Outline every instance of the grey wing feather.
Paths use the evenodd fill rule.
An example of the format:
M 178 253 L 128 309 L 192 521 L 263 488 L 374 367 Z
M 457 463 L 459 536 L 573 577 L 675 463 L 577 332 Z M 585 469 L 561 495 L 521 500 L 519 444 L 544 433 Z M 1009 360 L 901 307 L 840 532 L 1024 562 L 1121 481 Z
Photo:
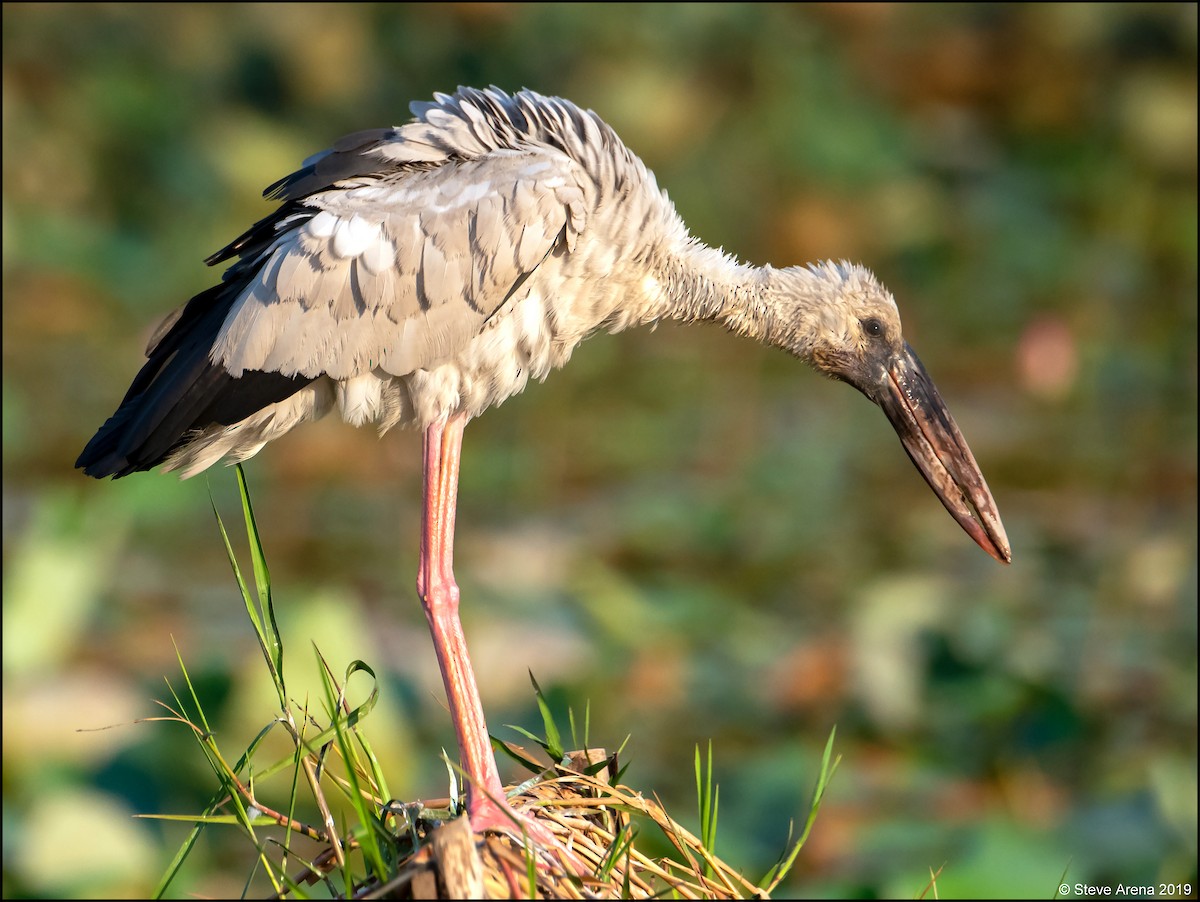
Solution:
M 288 201 L 319 191 L 341 180 L 370 175 L 382 169 L 379 158 L 367 152 L 395 138 L 398 131 L 394 128 L 376 128 L 353 133 L 340 139 L 330 148 L 306 159 L 300 170 L 270 185 L 263 193 L 267 198 Z
M 248 370 L 348 379 L 379 368 L 396 377 L 442 362 L 459 352 L 562 240 L 570 249 L 587 222 L 580 168 L 568 156 L 537 147 L 528 151 L 499 150 L 465 161 L 445 161 L 435 168 L 409 169 L 359 182 L 341 184 L 304 200 L 321 211 L 276 237 L 262 252 L 262 265 L 232 306 L 212 351 L 212 359 L 236 377 Z M 367 172 L 368 164 L 334 161 L 341 171 Z M 398 160 L 396 144 L 380 144 L 377 153 Z M 282 189 L 289 193 L 303 186 L 306 175 Z M 377 139 L 378 133 L 364 133 L 367 144 Z M 403 146 L 411 149 L 407 126 Z

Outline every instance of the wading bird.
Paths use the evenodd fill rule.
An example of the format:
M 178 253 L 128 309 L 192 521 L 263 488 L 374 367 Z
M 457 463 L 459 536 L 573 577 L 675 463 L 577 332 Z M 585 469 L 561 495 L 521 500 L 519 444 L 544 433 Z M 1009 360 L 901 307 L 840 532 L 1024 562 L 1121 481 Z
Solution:
M 221 459 L 241 462 L 301 423 L 335 411 L 351 425 L 413 426 L 424 432 L 423 514 L 417 587 L 436 647 L 467 782 L 467 811 L 475 831 L 512 829 L 459 619 L 459 594 L 451 567 L 461 440 L 466 423 L 564 364 L 585 336 L 669 319 L 713 322 L 791 353 L 828 376 L 847 382 L 884 410 L 913 462 L 955 520 L 990 556 L 1007 563 L 1012 554 L 993 499 L 970 450 L 922 365 L 904 339 L 894 298 L 866 268 L 842 261 L 781 269 L 746 265 L 692 237 L 653 175 L 600 118 L 558 97 L 464 88 L 411 106 L 414 119 L 404 126 L 359 132 L 342 139 L 264 192 L 280 207 L 207 261 L 210 265 L 232 261 L 219 284 L 195 296 L 160 327 L 124 399 L 75 463 L 88 475 L 119 477 L 158 466 L 192 477 Z

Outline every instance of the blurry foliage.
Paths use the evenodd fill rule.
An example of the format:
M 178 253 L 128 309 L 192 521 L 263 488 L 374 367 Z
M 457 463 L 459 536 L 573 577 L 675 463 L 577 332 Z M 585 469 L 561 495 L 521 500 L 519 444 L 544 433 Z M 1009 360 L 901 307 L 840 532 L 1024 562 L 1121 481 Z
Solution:
M 78 6 L 6 4 L 3 10 L 4 707 L 4 895 L 85 896 L 146 893 L 183 831 L 130 819 L 131 813 L 196 811 L 213 786 L 183 737 L 162 726 L 79 732 L 152 714 L 178 641 L 223 730 L 251 735 L 262 724 L 264 688 L 200 480 L 150 474 L 101 486 L 71 471 L 75 455 L 125 391 L 155 320 L 218 277 L 199 261 L 269 209 L 257 192 L 344 132 L 406 120 L 408 101 L 466 84 L 533 88 L 596 109 L 649 164 L 696 234 L 749 260 L 784 265 L 832 255 L 866 261 L 898 295 L 907 326 L 987 472 L 1014 544 L 1014 565 L 998 568 L 963 537 L 908 465 L 881 417 L 844 387 L 822 384 L 787 358 L 709 328 L 669 326 L 586 342 L 568 368 L 468 429 L 458 559 L 466 621 L 492 726 L 536 723 L 524 676 L 531 666 L 560 710 L 592 700 L 592 735 L 613 748 L 631 732 L 632 779 L 683 811 L 690 789 L 690 749 L 712 737 L 722 767 L 722 857 L 759 872 L 779 853 L 833 722 L 845 760 L 787 889 L 802 895 L 917 895 L 938 866 L 941 895 L 1051 895 L 1066 864 L 1070 883 L 1196 881 L 1196 8 L 1194 4 L 894 5 L 396 5 Z M 284 632 L 298 649 L 316 636 L 336 669 L 359 656 L 388 674 L 380 711 L 394 726 L 387 767 L 394 787 L 413 797 L 440 792 L 439 747 L 453 747 L 436 668 L 413 592 L 419 491 L 418 437 L 317 423 L 272 446 L 250 465 Z M 177 890 L 219 896 L 242 891 L 247 850 L 209 832 Z M 235 504 L 232 473 L 208 476 L 222 510 Z

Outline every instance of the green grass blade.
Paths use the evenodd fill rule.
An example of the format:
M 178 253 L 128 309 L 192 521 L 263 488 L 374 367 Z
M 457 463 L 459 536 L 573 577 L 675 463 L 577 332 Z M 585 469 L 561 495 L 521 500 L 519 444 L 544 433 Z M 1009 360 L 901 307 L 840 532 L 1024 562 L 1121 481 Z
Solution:
M 620 767 L 612 779 L 612 783 L 619 785 L 622 781 L 625 774 L 632 762 L 627 760 L 624 765 Z M 612 757 L 617 760 L 619 760 L 631 738 L 632 734 L 628 734 Z
M 832 729 L 825 746 L 805 825 L 800 837 L 789 851 L 785 850 L 784 856 L 769 869 L 759 885 L 764 886 L 769 894 L 784 879 L 793 866 L 800 850 L 805 844 L 814 825 L 823 796 L 834 773 L 841 760 L 841 756 L 833 757 L 833 750 L 836 734 L 836 726 Z
M 168 681 L 168 687 L 176 703 L 178 721 L 192 726 L 193 734 L 221 786 L 205 806 L 203 815 L 194 819 L 197 825 L 188 835 L 173 858 L 155 890 L 154 899 L 163 897 L 194 845 L 207 819 L 211 819 L 227 799 L 234 808 L 233 819 L 245 829 L 262 853 L 261 846 L 254 837 L 253 827 L 233 777 L 246 769 L 256 748 L 275 725 L 274 721 L 258 733 L 232 769 L 225 760 L 216 743 L 181 655 L 176 648 L 177 659 L 192 703 L 190 707 L 195 713 L 195 723 L 186 713 L 188 708 Z
M 281 698 L 285 702 L 287 695 L 283 680 L 284 668 L 283 657 L 284 651 L 273 607 L 270 576 L 243 468 L 239 463 L 235 468 L 253 567 L 262 625 L 260 638 Z
M 532 773 L 540 774 L 547 770 L 544 766 L 533 760 L 524 756 L 515 750 L 506 743 L 489 735 L 493 751 L 501 753 Z M 543 741 L 527 731 L 515 725 L 505 725 L 524 735 L 545 748 Z
M 334 730 L 334 736 L 346 767 L 345 779 L 349 784 L 348 797 L 363 829 L 356 832 L 366 862 L 379 880 L 387 880 L 387 869 L 379 843 L 376 828 L 382 826 L 369 806 L 362 790 L 357 769 L 354 765 L 355 757 L 347 732 L 358 719 L 357 713 L 363 705 L 343 717 L 342 691 L 337 688 L 319 651 L 317 652 L 328 711 Z M 377 691 L 377 687 L 372 693 L 372 698 Z
M 1068 859 L 1055 890 L 1055 894 L 1051 898 L 1056 899 L 1061 896 L 1061 888 L 1066 885 L 1067 874 L 1068 874 L 1072 861 L 1072 859 Z
M 695 771 L 697 796 L 701 830 L 700 837 L 703 846 L 710 854 L 715 855 L 715 842 L 717 823 L 717 813 L 719 797 L 719 788 L 714 788 L 713 779 L 712 743 L 710 738 L 708 745 L 706 768 L 702 768 L 700 750 L 698 744 L 695 749 Z M 712 866 L 706 861 L 705 866 L 705 876 L 712 876 Z
M 283 677 L 283 648 L 274 614 L 270 588 L 270 579 L 243 470 L 240 465 L 236 469 L 256 584 L 254 593 L 250 591 L 237 560 L 227 532 L 210 489 L 210 501 L 228 557 L 261 649 L 267 662 L 281 707 L 286 709 L 287 695 Z
M 619 827 L 613 841 L 596 871 L 597 880 L 607 883 L 611 875 L 612 870 L 622 857 L 627 857 L 633 846 L 637 833 L 632 824 L 626 823 Z
M 559 731 L 544 695 L 531 671 L 528 672 L 535 691 L 535 697 L 541 713 L 546 734 L 546 739 L 543 745 L 547 752 L 555 763 L 561 762 L 565 756 L 565 752 Z
M 525 845 L 525 852 L 526 874 L 528 889 L 528 898 L 531 900 L 537 900 L 537 874 L 536 857 L 531 844 L 527 842 Z M 524 837 L 524 829 L 522 829 L 522 834 Z
M 590 728 L 590 699 L 585 702 L 583 729 L 581 738 L 577 730 L 576 721 L 573 707 L 568 707 L 568 714 L 572 743 L 572 748 L 576 750 L 586 750 L 589 746 L 590 742 L 589 738 Z

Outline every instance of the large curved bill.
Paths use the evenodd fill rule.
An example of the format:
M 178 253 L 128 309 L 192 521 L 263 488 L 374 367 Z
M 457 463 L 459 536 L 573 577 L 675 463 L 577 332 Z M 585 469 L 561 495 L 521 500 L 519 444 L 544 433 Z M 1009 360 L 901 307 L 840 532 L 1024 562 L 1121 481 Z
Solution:
M 925 369 L 911 347 L 905 344 L 903 354 L 895 358 L 887 369 L 886 383 L 879 395 L 879 404 L 896 431 L 908 455 L 949 512 L 973 540 L 992 557 L 1003 563 L 1011 562 L 1011 549 L 996 506 L 985 480 L 966 442 Z

